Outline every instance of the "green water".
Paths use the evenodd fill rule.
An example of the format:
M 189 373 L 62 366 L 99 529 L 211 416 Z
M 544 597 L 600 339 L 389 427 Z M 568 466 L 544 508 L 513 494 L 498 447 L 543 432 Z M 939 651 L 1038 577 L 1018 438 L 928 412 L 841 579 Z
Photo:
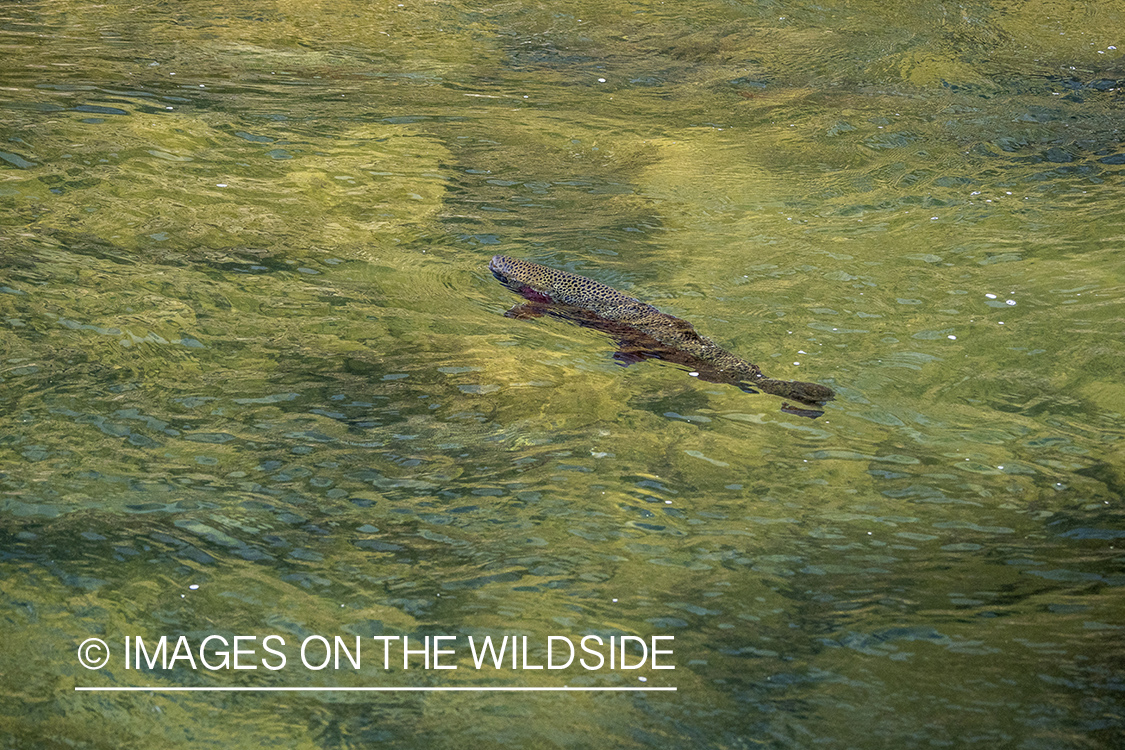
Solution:
M 0 737 L 5 748 L 371 747 L 1112 748 L 1125 738 L 1125 378 L 1125 133 L 1125 3 L 517 3 L 195 2 L 97 5 L 61 0 L 0 6 Z M 487 259 L 500 252 L 591 276 L 680 316 L 772 377 L 824 382 L 839 394 L 816 421 L 780 412 L 781 399 L 701 382 L 657 361 L 619 368 L 606 335 L 557 320 L 503 318 L 517 299 L 488 275 Z M 213 635 L 362 637 L 363 668 L 285 669 L 124 669 L 123 639 Z M 472 668 L 466 638 L 529 636 L 531 662 L 543 663 L 547 636 L 674 636 L 674 670 Z M 558 687 L 677 687 L 677 692 L 92 693 L 75 686 Z M 456 636 L 458 670 L 383 668 L 378 636 Z M 114 657 L 104 669 L 83 669 L 76 649 L 89 636 L 105 639 Z

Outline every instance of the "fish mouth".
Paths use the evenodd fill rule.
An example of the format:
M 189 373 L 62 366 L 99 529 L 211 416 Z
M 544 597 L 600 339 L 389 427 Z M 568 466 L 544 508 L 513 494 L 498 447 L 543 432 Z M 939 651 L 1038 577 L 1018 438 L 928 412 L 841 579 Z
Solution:
M 801 381 L 785 381 L 765 377 L 749 382 L 750 385 L 762 391 L 785 398 L 792 399 L 806 405 L 817 407 L 823 406 L 827 401 L 835 400 L 836 394 L 832 389 L 821 384 Z
M 505 283 L 508 279 L 508 275 L 513 259 L 507 256 L 501 255 L 497 255 L 492 257 L 489 263 L 489 269 L 497 279 Z
M 835 394 L 833 390 L 820 384 L 799 382 L 794 381 L 795 388 L 791 396 L 795 399 L 807 404 L 824 405 L 827 401 L 835 400 Z
M 543 303 L 553 302 L 552 298 L 529 285 L 511 277 L 508 272 L 515 260 L 507 256 L 497 255 L 492 258 L 489 263 L 489 270 L 498 281 L 512 291 L 523 296 L 532 302 Z

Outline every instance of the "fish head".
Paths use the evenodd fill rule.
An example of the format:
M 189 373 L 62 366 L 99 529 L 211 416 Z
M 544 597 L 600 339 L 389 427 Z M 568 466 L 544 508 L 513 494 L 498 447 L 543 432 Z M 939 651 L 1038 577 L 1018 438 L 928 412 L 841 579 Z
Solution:
M 792 381 L 789 396 L 807 404 L 822 404 L 835 398 L 835 393 L 831 388 L 815 383 Z
M 509 271 L 514 261 L 510 256 L 496 255 L 490 260 L 489 269 L 495 278 L 503 284 L 509 284 Z
M 551 296 L 529 285 L 520 277 L 528 275 L 526 269 L 528 264 L 508 256 L 498 255 L 492 258 L 489 264 L 489 268 L 494 277 L 503 285 L 532 302 L 545 304 L 555 302 Z M 521 273 L 521 266 L 525 268 Z

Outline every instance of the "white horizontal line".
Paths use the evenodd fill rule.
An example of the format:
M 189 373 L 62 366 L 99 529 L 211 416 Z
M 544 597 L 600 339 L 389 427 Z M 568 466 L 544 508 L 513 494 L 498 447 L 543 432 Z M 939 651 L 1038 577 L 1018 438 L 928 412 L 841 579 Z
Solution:
M 152 687 L 136 686 L 102 687 L 76 686 L 74 691 L 101 692 L 638 692 L 677 691 L 677 687 L 472 687 L 467 686 L 423 687 L 394 687 L 372 686 L 346 687 L 255 687 L 242 686 L 222 687 Z

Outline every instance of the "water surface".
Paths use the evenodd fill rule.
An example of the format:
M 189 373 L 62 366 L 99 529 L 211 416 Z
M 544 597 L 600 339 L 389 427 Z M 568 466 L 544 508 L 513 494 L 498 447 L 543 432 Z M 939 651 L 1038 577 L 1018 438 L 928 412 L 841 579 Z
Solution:
M 1122 632 L 1125 457 L 1123 104 L 1125 7 L 1120 3 L 580 3 L 576 5 L 265 2 L 90 5 L 62 0 L 8 4 L 0 12 L 0 528 L 3 571 L 0 730 L 8 747 L 461 746 L 474 740 L 504 747 L 1114 747 L 1125 733 Z M 675 671 L 349 670 L 84 670 L 74 654 L 83 639 L 217 634 L 362 636 L 610 635 L 675 635 Z M 696 381 L 669 364 L 616 365 L 607 336 L 560 321 L 503 318 L 516 299 L 488 275 L 487 259 L 500 252 L 594 277 L 679 316 L 774 377 L 825 382 L 840 395 L 816 421 L 780 412 L 781 399 Z M 677 686 L 677 693 L 75 694 L 75 685 L 556 686 Z

